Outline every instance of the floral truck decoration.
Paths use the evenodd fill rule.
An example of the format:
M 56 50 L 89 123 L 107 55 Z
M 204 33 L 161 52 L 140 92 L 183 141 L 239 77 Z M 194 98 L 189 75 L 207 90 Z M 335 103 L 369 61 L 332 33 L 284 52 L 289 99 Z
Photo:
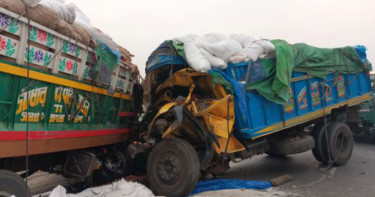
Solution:
M 113 42 L 108 42 L 81 25 L 76 23 L 69 23 L 59 17 L 55 10 L 41 4 L 28 8 L 30 15 L 30 26 L 25 13 L 25 7 L 21 0 L 0 1 L 0 138 L 0 163 L 4 160 L 11 158 L 20 165 L 26 156 L 25 147 L 28 139 L 28 154 L 30 161 L 42 158 L 46 162 L 36 162 L 37 166 L 32 166 L 27 170 L 34 171 L 38 170 L 43 166 L 53 166 L 58 161 L 71 161 L 65 152 L 84 148 L 86 152 L 75 152 L 73 157 L 89 156 L 94 161 L 106 162 L 106 157 L 100 158 L 96 156 L 104 146 L 108 149 L 107 153 L 118 155 L 117 148 L 127 140 L 133 124 L 132 118 L 137 114 L 133 102 L 133 89 L 138 87 L 140 82 L 138 69 L 131 61 L 132 55 L 124 48 Z M 84 174 L 77 174 L 68 170 L 61 172 L 74 177 L 87 177 L 92 175 L 92 164 L 82 166 Z M 108 170 L 105 166 L 96 166 L 98 173 Z M 16 186 L 20 192 L 28 189 L 21 184 Z M 10 171 L 14 170 L 0 164 L 0 169 Z M 10 193 L 16 196 L 26 196 L 22 193 Z M 0 185 L 7 182 L 0 178 Z M 74 7 L 73 11 L 80 12 L 78 8 Z M 75 164 L 67 164 L 66 169 Z M 11 172 L 13 178 L 19 176 Z M 117 168 L 116 172 L 125 173 Z M 120 167 L 124 164 L 115 164 Z

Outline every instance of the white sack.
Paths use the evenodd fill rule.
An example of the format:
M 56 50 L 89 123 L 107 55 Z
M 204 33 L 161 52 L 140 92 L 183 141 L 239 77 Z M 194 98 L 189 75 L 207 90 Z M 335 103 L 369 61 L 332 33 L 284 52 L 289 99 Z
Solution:
M 76 15 L 74 22 L 76 24 L 87 29 L 90 28 L 92 28 L 91 22 L 89 18 L 90 17 L 88 17 L 82 12 L 83 11 L 78 8 L 80 7 L 78 7 L 73 3 L 71 3 L 70 6 L 72 6 L 74 8 Z
M 244 54 L 252 60 L 255 61 L 260 57 L 261 57 L 274 52 L 275 48 L 273 44 L 270 41 L 266 40 L 258 40 L 249 45 L 246 45 L 243 51 Z
M 202 53 L 196 45 L 192 43 L 185 43 L 184 46 L 185 55 L 188 63 L 195 71 L 202 72 L 206 72 L 211 69 L 209 61 L 207 59 Z
M 207 51 L 216 56 L 217 57 L 221 58 L 222 60 L 227 61 L 229 58 L 230 57 L 241 52 L 242 50 L 242 49 L 241 45 L 237 42 L 231 39 L 227 39 L 216 43 L 212 44 L 208 46 Z
M 153 193 L 147 188 L 143 185 L 138 183 L 132 182 L 128 182 L 122 179 L 120 181 L 114 182 L 111 184 L 106 185 L 92 188 L 89 188 L 77 194 L 66 194 L 66 189 L 61 186 L 58 186 L 54 188 L 49 197 L 121 197 L 154 197 Z
M 243 55 L 244 53 L 250 60 L 255 61 L 263 54 L 264 54 L 264 49 L 261 44 L 256 43 L 252 43 L 254 44 L 248 45 L 246 46 L 243 51 Z
M 202 38 L 198 38 L 192 43 L 194 44 L 199 48 L 204 48 L 206 49 L 210 44 L 209 42 Z
M 229 58 L 229 61 L 235 64 L 238 63 L 242 62 L 247 61 L 247 56 L 245 54 L 241 53 L 234 55 Z
M 197 40 L 200 37 L 194 34 L 187 34 L 187 35 L 174 38 L 173 40 L 174 40 L 184 43 L 193 42 Z
M 65 21 L 70 24 L 71 24 L 75 21 L 76 15 L 75 9 L 72 5 L 64 4 L 64 2 L 60 0 L 43 0 L 39 3 L 46 6 L 54 10 L 58 14 L 59 18 Z
M 215 43 L 228 39 L 228 37 L 221 33 L 209 33 L 204 35 L 204 39 L 208 41 L 210 43 Z
M 38 3 L 42 0 L 23 0 L 24 3 L 29 7 L 36 7 L 34 6 L 38 5 Z
M 219 58 L 214 56 L 204 49 L 202 47 L 200 50 L 205 57 L 206 57 L 209 62 L 211 67 L 222 69 L 226 69 L 227 68 L 227 64 L 223 60 Z
M 75 9 L 76 17 L 74 21 L 74 24 L 76 24 L 82 27 L 87 31 L 90 33 L 91 37 L 102 42 L 103 43 L 110 49 L 114 52 L 114 51 L 118 50 L 117 48 L 117 44 L 114 42 L 110 36 L 106 34 L 91 26 L 91 24 L 90 20 L 75 4 L 71 3 L 70 5 Z
M 275 47 L 274 46 L 270 41 L 266 40 L 259 40 L 254 42 L 262 46 L 264 50 L 264 54 L 267 54 L 275 51 Z
M 250 36 L 243 34 L 232 34 L 231 33 L 230 38 L 236 41 L 241 44 L 241 45 L 244 49 L 245 47 L 246 46 L 251 44 L 256 40 Z

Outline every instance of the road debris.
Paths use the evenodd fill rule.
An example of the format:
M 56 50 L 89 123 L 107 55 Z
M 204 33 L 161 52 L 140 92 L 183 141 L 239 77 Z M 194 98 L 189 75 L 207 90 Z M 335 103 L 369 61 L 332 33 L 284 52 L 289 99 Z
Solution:
M 77 194 L 67 194 L 65 188 L 61 186 L 56 186 L 58 187 L 54 188 L 49 197 L 120 197 L 118 196 L 127 197 L 154 197 L 154 195 L 148 188 L 143 185 L 138 183 L 125 181 L 124 179 L 119 180 L 121 181 L 114 182 L 111 184 L 109 184 L 102 186 L 97 187 L 89 188 Z
M 270 182 L 273 187 L 276 187 L 288 182 L 292 181 L 293 179 L 294 178 L 290 175 L 286 174 L 287 175 L 284 175 L 271 179 Z

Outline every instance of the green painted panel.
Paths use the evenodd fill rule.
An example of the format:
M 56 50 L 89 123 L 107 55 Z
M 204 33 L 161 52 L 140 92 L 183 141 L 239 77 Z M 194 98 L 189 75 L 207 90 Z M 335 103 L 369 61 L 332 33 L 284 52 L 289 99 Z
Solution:
M 10 120 L 10 116 L 11 116 L 10 112 L 12 101 L 11 101 L 13 90 L 14 87 L 10 86 L 9 87 L 9 82 L 15 83 L 15 76 L 10 75 L 2 73 L 0 73 L 0 91 L 1 89 L 0 98 L 0 130 L 4 130 L 9 127 L 8 123 Z
M 36 129 L 38 130 L 43 129 L 46 109 L 48 91 L 52 91 L 50 86 L 46 83 L 38 81 L 32 80 L 28 80 L 25 78 L 21 78 L 18 90 L 15 95 L 17 95 L 13 101 L 16 102 L 15 108 L 14 123 L 14 130 L 26 130 L 27 115 L 28 115 L 29 129 Z
M 29 116 L 29 131 L 49 131 L 72 130 L 88 130 L 92 129 L 97 130 L 102 129 L 125 128 L 127 125 L 127 117 L 119 119 L 118 115 L 119 111 L 130 111 L 130 101 L 103 95 L 79 90 L 68 87 L 56 85 L 34 80 L 28 80 L 24 78 L 3 73 L 0 73 L 0 131 L 11 130 L 21 131 L 26 130 L 27 112 Z

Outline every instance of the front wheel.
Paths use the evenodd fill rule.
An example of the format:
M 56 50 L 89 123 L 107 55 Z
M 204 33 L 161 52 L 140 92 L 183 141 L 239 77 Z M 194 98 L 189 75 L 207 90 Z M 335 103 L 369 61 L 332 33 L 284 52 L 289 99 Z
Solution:
M 163 140 L 154 147 L 149 156 L 147 164 L 147 175 L 151 188 L 157 195 L 174 196 L 183 196 L 189 194 L 195 186 L 199 179 L 200 173 L 200 162 L 197 153 L 191 145 L 187 141 L 176 138 Z

